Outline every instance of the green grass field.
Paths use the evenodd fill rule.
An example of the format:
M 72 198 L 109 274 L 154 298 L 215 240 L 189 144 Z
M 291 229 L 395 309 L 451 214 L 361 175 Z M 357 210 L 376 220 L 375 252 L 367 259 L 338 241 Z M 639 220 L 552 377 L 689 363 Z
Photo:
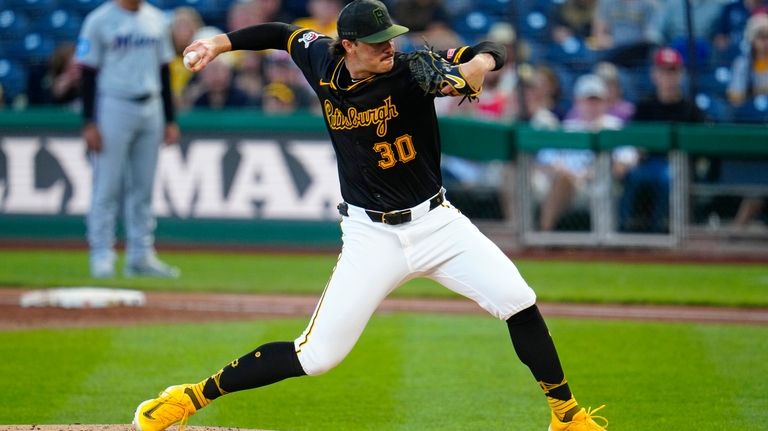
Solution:
M 182 268 L 183 276 L 177 280 L 131 279 L 93 280 L 88 276 L 87 255 L 84 251 L 28 251 L 0 250 L 0 287 L 38 287 L 94 285 L 159 290 L 178 290 L 302 294 L 320 294 L 336 261 L 336 255 L 296 255 L 236 254 L 201 252 L 162 252 L 163 259 Z M 563 301 L 609 303 L 655 303 L 754 306 L 768 306 L 768 266 L 758 264 L 678 264 L 599 262 L 522 261 L 515 261 L 521 272 L 543 301 Z M 450 297 L 453 293 L 428 280 L 416 280 L 393 293 L 398 296 Z
M 376 315 L 356 347 L 341 365 L 324 376 L 289 380 L 274 386 L 228 395 L 193 417 L 192 424 L 290 430 L 498 430 L 545 431 L 549 412 L 537 385 L 515 356 L 504 324 L 489 317 L 398 314 Z M 584 405 L 608 404 L 603 411 L 611 422 L 610 430 L 646 431 L 759 430 L 768 422 L 768 327 L 756 326 L 552 319 L 548 322 L 575 394 Z M 303 330 L 307 319 L 293 319 L 210 324 L 0 332 L 0 376 L 0 423 L 128 423 L 137 403 L 170 384 L 198 381 L 265 341 L 290 340 Z M 768 268 L 758 265 L 676 265 L 519 261 L 518 267 L 542 299 L 599 302 L 683 303 L 768 306 Z M 336 256 L 296 256 L 201 253 L 162 253 L 167 260 L 182 267 L 185 276 L 174 281 L 116 279 L 102 285 L 161 290 L 310 293 L 319 295 Z M 0 287 L 90 285 L 84 252 L 0 251 Z M 406 285 L 398 294 L 409 296 L 447 296 L 447 291 L 427 282 Z

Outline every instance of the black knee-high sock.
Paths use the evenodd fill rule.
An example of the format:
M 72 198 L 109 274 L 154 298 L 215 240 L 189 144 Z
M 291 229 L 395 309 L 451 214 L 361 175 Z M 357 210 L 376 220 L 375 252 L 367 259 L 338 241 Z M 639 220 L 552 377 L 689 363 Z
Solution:
M 224 394 L 268 385 L 292 377 L 302 376 L 306 374 L 299 361 L 293 342 L 273 342 L 261 346 L 249 353 L 233 361 L 217 373 L 204 381 L 202 392 L 207 399 L 212 400 Z
M 575 401 L 569 402 L 573 397 L 567 382 L 553 341 L 543 318 L 537 306 L 533 305 L 509 318 L 507 322 L 510 335 L 515 351 L 522 362 L 529 368 L 550 402 L 552 407 L 561 418 L 571 416 L 564 413 L 578 406 Z

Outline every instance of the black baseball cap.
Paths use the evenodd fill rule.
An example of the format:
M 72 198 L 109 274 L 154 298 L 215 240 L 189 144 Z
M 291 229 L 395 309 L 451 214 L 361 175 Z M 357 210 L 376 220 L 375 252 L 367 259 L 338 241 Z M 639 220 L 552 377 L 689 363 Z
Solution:
M 383 3 L 377 0 L 354 0 L 343 8 L 339 15 L 337 23 L 337 29 L 340 39 L 357 40 L 367 43 L 378 43 L 387 41 L 408 32 L 408 28 L 393 23 L 386 7 Z

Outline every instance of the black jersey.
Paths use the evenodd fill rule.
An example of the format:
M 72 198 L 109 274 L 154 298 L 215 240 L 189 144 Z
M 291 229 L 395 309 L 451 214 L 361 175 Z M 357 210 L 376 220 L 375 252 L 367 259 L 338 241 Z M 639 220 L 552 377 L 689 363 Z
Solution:
M 389 72 L 353 82 L 344 64 L 344 56 L 332 55 L 328 48 L 333 40 L 308 29 L 297 29 L 288 40 L 288 51 L 318 96 L 321 103 L 323 117 L 336 153 L 341 191 L 344 200 L 350 204 L 379 211 L 387 211 L 411 207 L 428 199 L 437 193 L 442 185 L 440 166 L 440 137 L 434 105 L 434 96 L 425 94 L 415 81 L 401 53 L 395 53 L 393 69 Z

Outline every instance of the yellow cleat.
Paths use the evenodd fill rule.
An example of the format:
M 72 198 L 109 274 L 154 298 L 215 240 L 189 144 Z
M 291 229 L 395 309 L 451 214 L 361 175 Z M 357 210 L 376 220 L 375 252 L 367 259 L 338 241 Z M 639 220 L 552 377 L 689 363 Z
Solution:
M 592 411 L 591 409 L 586 410 L 582 408 L 579 412 L 574 415 L 573 419 L 569 422 L 561 422 L 553 413 L 552 415 L 551 424 L 548 429 L 550 431 L 602 431 L 607 430 L 608 420 L 604 417 L 600 416 L 596 416 L 593 414 L 603 408 L 605 406 L 601 406 Z M 601 425 L 595 422 L 595 418 L 603 424 Z
M 179 424 L 178 431 L 183 431 L 189 417 L 201 408 L 210 403 L 202 394 L 199 388 L 192 384 L 183 384 L 169 387 L 159 394 L 158 398 L 147 400 L 141 403 L 137 408 L 132 422 L 136 431 L 161 431 L 175 424 Z

